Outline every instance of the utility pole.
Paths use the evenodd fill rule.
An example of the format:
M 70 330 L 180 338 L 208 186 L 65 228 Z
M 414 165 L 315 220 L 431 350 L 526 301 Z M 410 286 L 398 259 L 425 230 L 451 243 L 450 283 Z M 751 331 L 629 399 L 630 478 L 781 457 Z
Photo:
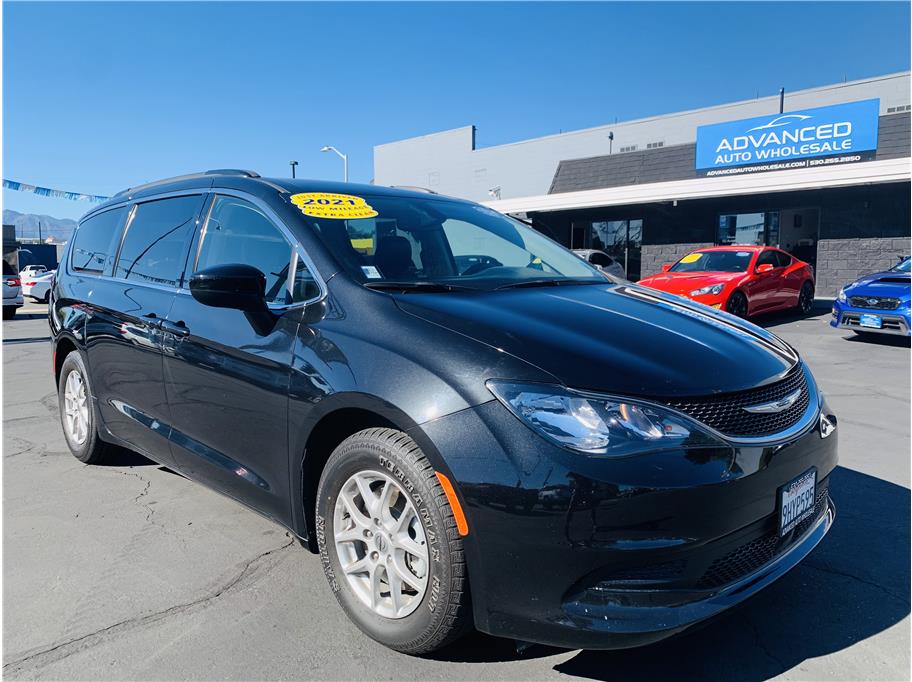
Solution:
M 784 111 L 784 107 L 785 87 L 781 87 L 779 93 L 779 112 L 781 115 Z
M 42 221 L 38 220 L 38 237 L 40 243 L 42 240 L 41 222 Z
M 291 175 L 292 179 L 295 179 L 296 175 L 295 171 L 295 167 L 298 165 L 298 161 L 292 161 L 290 162 L 291 170 Z

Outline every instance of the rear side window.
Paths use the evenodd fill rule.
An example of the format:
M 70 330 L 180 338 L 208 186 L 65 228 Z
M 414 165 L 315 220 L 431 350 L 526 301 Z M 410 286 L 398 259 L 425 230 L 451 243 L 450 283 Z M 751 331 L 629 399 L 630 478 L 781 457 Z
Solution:
M 239 198 L 227 196 L 216 196 L 204 229 L 196 266 L 197 271 L 223 264 L 245 264 L 258 268 L 266 277 L 266 299 L 268 303 L 288 304 L 293 302 L 294 296 L 289 286 L 289 273 L 292 251 L 291 246 L 277 226 L 259 209 L 249 202 Z M 308 287 L 303 281 L 292 283 L 292 288 L 299 289 L 303 293 Z
M 600 266 L 605 267 L 611 266 L 613 262 L 611 258 L 604 254 L 596 252 L 592 254 L 589 259 L 590 263 Z
M 130 280 L 177 287 L 183 273 L 187 246 L 195 226 L 195 220 L 203 201 L 202 195 L 195 195 L 164 199 L 138 204 L 127 228 L 117 261 L 115 276 Z
M 787 267 L 791 265 L 792 259 L 789 255 L 784 252 L 780 251 L 775 252 L 779 267 Z
M 119 231 L 126 209 L 122 207 L 101 213 L 91 217 L 81 223 L 74 236 L 71 266 L 74 270 L 80 271 L 101 273 L 105 270 L 105 266 L 109 258 L 113 257 L 114 244 L 116 244 L 115 235 L 119 235 Z

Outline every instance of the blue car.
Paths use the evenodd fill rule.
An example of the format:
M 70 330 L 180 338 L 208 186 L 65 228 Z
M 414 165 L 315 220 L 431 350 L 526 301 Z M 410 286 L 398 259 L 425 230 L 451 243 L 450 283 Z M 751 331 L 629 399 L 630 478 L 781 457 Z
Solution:
M 864 276 L 840 290 L 833 306 L 830 325 L 836 328 L 849 329 L 859 334 L 876 333 L 910 336 L 910 262 L 910 258 L 906 257 L 890 270 Z

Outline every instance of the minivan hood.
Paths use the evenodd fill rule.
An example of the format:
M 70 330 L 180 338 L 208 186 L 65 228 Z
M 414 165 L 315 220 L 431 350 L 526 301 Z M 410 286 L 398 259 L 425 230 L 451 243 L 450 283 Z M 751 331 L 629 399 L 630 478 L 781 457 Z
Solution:
M 398 306 L 404 311 L 518 357 L 542 369 L 568 387 L 642 397 L 696 396 L 747 389 L 777 380 L 799 360 L 793 350 L 774 335 L 730 315 L 655 290 L 633 285 L 612 284 L 504 290 L 491 292 L 411 293 L 395 296 Z

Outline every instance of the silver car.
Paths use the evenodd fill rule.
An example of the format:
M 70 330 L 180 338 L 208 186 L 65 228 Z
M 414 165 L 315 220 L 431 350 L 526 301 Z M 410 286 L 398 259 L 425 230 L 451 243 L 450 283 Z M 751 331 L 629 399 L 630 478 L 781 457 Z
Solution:
M 10 319 L 14 317 L 16 312 L 24 303 L 21 286 L 21 280 L 19 276 L 8 262 L 3 260 L 3 319 Z
M 604 273 L 611 275 L 622 280 L 626 280 L 626 273 L 622 264 L 603 251 L 591 249 L 574 249 L 573 252 L 578 256 L 596 267 Z

